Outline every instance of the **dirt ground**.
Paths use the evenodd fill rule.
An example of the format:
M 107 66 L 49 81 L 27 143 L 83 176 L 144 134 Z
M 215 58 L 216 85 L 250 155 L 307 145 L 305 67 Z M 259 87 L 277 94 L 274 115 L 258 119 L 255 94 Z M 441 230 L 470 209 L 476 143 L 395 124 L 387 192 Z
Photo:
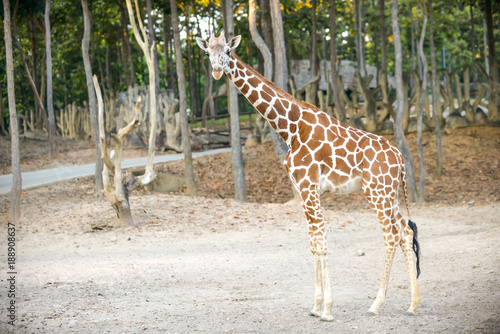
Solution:
M 333 323 L 322 323 L 307 314 L 313 303 L 314 287 L 313 258 L 310 252 L 306 224 L 300 208 L 295 203 L 282 204 L 292 198 L 288 182 L 269 145 L 246 148 L 244 154 L 249 204 L 232 200 L 232 174 L 228 154 L 195 159 L 199 197 L 186 197 L 180 191 L 170 194 L 154 194 L 143 190 L 134 192 L 130 199 L 137 227 L 116 229 L 113 210 L 105 200 L 94 195 L 92 180 L 87 178 L 27 191 L 22 196 L 23 217 L 16 228 L 16 327 L 8 325 L 4 310 L 0 319 L 0 332 L 31 333 L 138 333 L 214 333 L 313 333 L 326 332 L 383 333 L 500 333 L 500 290 L 498 245 L 500 241 L 499 169 L 500 128 L 453 129 L 443 136 L 445 166 L 441 180 L 432 179 L 434 146 L 432 134 L 425 134 L 427 203 L 411 205 L 412 218 L 418 225 L 422 254 L 420 284 L 422 301 L 415 317 L 402 316 L 410 302 L 410 291 L 402 252 L 398 251 L 392 271 L 386 304 L 377 317 L 363 316 L 376 296 L 384 259 L 383 239 L 373 214 L 360 193 L 341 197 L 326 196 L 322 198 L 328 227 L 330 272 L 334 294 Z M 54 161 L 39 155 L 34 148 L 36 141 L 31 140 L 32 155 L 23 159 L 23 171 L 92 160 L 93 151 L 90 145 L 67 141 L 63 145 L 66 149 Z M 0 300 L 3 311 L 7 302 L 6 250 L 3 246 L 0 255 Z M 0 200 L 0 222 L 7 222 L 9 199 L 4 195 Z M 169 163 L 156 169 L 181 174 L 182 163 Z M 7 229 L 3 226 L 0 230 L 1 245 L 7 238 Z M 128 151 L 129 156 L 143 155 L 141 151 Z M 414 136 L 408 140 L 414 150 Z

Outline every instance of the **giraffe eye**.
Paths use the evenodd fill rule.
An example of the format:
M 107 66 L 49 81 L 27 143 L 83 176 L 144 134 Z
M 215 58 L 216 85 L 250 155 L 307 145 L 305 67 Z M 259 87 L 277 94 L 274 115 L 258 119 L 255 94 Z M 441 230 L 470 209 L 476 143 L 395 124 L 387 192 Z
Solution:
M 208 58 L 209 54 L 207 51 L 206 52 L 205 50 L 205 54 Z
M 227 52 L 228 57 L 229 56 L 231 52 L 231 50 L 230 48 Z

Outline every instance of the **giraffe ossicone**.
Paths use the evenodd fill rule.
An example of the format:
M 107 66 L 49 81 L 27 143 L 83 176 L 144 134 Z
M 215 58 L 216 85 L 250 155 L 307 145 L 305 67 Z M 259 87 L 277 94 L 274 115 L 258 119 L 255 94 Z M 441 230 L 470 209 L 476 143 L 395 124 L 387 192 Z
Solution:
M 419 245 L 417 239 L 416 224 L 405 220 L 399 210 L 398 197 L 400 185 L 403 186 L 405 202 L 407 202 L 406 174 L 403 158 L 399 150 L 383 137 L 354 128 L 344 124 L 312 105 L 305 102 L 300 102 L 265 78 L 235 55 L 233 51 L 241 41 L 241 36 L 235 36 L 228 43 L 222 31 L 218 38 L 213 31 L 209 41 L 197 37 L 197 44 L 206 52 L 212 66 L 212 75 L 218 81 L 224 72 L 254 107 L 269 123 L 285 141 L 289 148 L 284 164 L 292 183 L 298 194 L 308 223 L 311 251 L 314 255 L 315 273 L 315 303 L 310 315 L 316 316 L 325 321 L 334 320 L 331 312 L 333 301 L 329 277 L 327 259 L 327 244 L 324 221 L 320 203 L 320 194 L 327 191 L 337 194 L 347 194 L 362 189 L 376 215 L 384 236 L 386 254 L 381 282 L 377 296 L 368 311 L 368 315 L 376 315 L 385 301 L 390 272 L 396 248 L 401 246 L 406 261 L 411 290 L 411 303 L 405 315 L 414 315 L 421 300 L 417 282 L 417 275 L 420 271 L 419 264 Z M 413 256 L 415 252 L 417 260 L 416 265 Z

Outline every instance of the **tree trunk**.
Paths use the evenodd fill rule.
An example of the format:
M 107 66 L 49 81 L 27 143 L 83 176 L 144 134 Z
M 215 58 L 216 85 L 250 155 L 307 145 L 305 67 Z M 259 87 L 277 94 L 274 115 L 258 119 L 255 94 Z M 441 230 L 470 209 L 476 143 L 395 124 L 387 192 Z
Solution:
M 35 100 L 36 104 L 39 108 L 41 114 L 46 115 L 46 111 L 41 98 L 39 94 L 37 89 L 36 84 L 32 76 L 25 58 L 23 50 L 20 44 L 19 39 L 17 32 L 17 27 L 14 19 L 12 22 L 12 33 L 14 46 L 18 49 L 21 60 L 27 77 L 34 95 Z M 19 0 L 18 0 L 15 7 L 14 12 L 14 17 L 16 16 Z
M 379 23 L 381 43 L 381 72 L 384 71 L 387 73 L 387 43 L 386 30 L 385 7 L 385 1 L 383 0 L 378 0 L 379 19 Z
M 492 12 L 493 12 L 491 4 L 491 0 L 484 0 L 484 7 L 485 15 L 487 30 L 487 38 L 488 50 L 489 54 L 487 55 L 490 64 L 490 68 L 491 74 L 494 80 L 498 82 L 499 80 L 498 75 L 498 71 L 494 65 L 493 59 L 497 58 L 496 57 L 495 42 L 493 32 L 494 30 L 493 25 Z
M 287 92 L 288 74 L 285 43 L 284 36 L 284 30 L 281 13 L 281 6 L 279 0 L 270 0 L 270 5 L 273 29 L 273 36 L 275 60 L 274 63 L 275 67 L 274 72 L 274 81 L 277 86 Z M 288 147 L 284 141 L 275 131 L 271 131 L 274 145 L 275 154 L 279 157 L 280 161 L 284 161 L 285 156 L 288 150 Z
M 147 21 L 148 27 L 149 45 L 153 45 L 153 43 L 157 46 L 157 41 L 155 32 L 155 28 L 153 24 L 152 7 L 151 0 L 146 0 L 147 11 L 148 23 Z M 155 46 L 152 51 L 155 79 L 155 85 L 156 95 L 158 95 L 160 91 L 160 79 L 159 75 L 160 71 L 159 68 L 158 55 L 158 51 Z
M 367 77 L 366 76 L 366 68 L 364 58 L 364 44 L 365 44 L 364 40 L 363 27 L 362 29 L 363 23 L 363 4 L 364 0 L 354 0 L 354 12 L 355 24 L 357 33 L 356 38 L 356 53 L 358 68 L 358 70 L 363 78 Z
M 470 41 L 472 48 L 472 63 L 474 74 L 473 82 L 477 82 L 477 70 L 475 66 L 476 53 L 475 42 L 475 25 L 473 11 L 473 4 L 471 3 L 469 4 L 470 8 L 470 12 L 471 28 L 471 41 Z
M 492 16 L 493 10 L 491 4 L 491 0 L 485 0 L 484 5 L 485 15 L 487 30 L 488 56 L 487 54 L 490 70 L 489 76 L 491 77 L 489 81 L 488 100 L 488 120 L 495 122 L 500 122 L 500 92 L 499 67 L 500 67 L 496 58 L 495 42 L 493 32 L 494 29 Z
M 272 63 L 275 67 L 276 61 L 275 62 L 274 46 L 273 26 L 272 19 L 270 3 L 270 0 L 260 0 L 260 5 L 262 13 L 261 26 L 262 31 L 264 40 L 266 44 L 271 52 L 272 56 Z M 270 79 L 272 79 L 272 74 Z
M 149 119 L 150 125 L 148 145 L 148 156 L 144 174 L 138 178 L 139 182 L 143 185 L 149 184 L 156 179 L 153 163 L 155 149 L 157 126 L 157 104 L 156 77 L 153 56 L 153 51 L 156 47 L 155 41 L 150 47 L 148 37 L 143 26 L 139 10 L 138 1 L 135 0 L 135 8 L 140 30 L 140 32 L 135 21 L 134 14 L 130 0 L 126 0 L 127 9 L 134 36 L 136 40 L 143 52 L 147 65 L 149 77 Z
M 418 44 L 418 54 L 421 60 L 423 67 L 423 72 L 421 76 L 421 89 L 420 106 L 418 111 L 417 132 L 417 144 L 419 160 L 420 172 L 418 192 L 419 193 L 418 202 L 425 202 L 425 166 L 423 150 L 422 139 L 423 116 L 424 112 L 424 107 L 427 96 L 427 87 L 428 65 L 427 59 L 424 52 L 424 43 L 428 18 L 425 0 L 418 1 L 423 13 L 423 20 L 420 40 Z
M 92 76 L 92 68 L 91 68 L 88 50 L 89 50 L 90 32 L 90 18 L 87 0 L 82 0 L 82 4 L 84 20 L 84 36 L 82 42 L 82 51 L 87 85 L 87 89 L 89 97 L 89 106 L 90 118 L 93 131 L 93 136 L 96 148 L 96 157 L 95 180 L 95 188 L 96 194 L 100 194 L 103 189 L 102 173 L 103 167 L 103 163 L 100 155 L 99 144 L 99 133 L 96 110 L 96 97 L 93 85 Z
M 329 21 L 330 29 L 330 51 L 331 73 L 332 87 L 333 91 L 334 103 L 335 108 L 337 111 L 340 119 L 339 120 L 343 122 L 345 121 L 345 110 L 343 102 L 341 98 L 341 91 L 344 91 L 344 86 L 339 85 L 340 81 L 338 70 L 338 60 L 336 46 L 336 0 L 330 0 L 330 23 Z
M 197 99 L 195 93 L 195 82 L 192 57 L 193 58 L 192 52 L 190 31 L 189 20 L 189 7 L 187 4 L 185 7 L 185 23 L 187 39 L 187 44 L 186 42 L 187 49 L 188 71 L 189 82 L 190 100 L 191 115 L 195 116 L 195 117 L 200 115 L 197 115 L 196 101 Z
M 311 37 L 312 39 L 311 44 L 310 63 L 311 77 L 315 77 L 317 74 L 317 18 L 316 14 L 317 6 L 317 2 L 316 0 L 312 0 L 311 2 L 312 8 L 311 7 L 312 13 L 312 20 Z
M 97 78 L 94 74 L 93 81 L 98 101 L 99 127 L 100 139 L 99 137 L 101 157 L 104 162 L 102 178 L 104 187 L 103 191 L 106 198 L 115 210 L 121 227 L 134 226 L 134 222 L 129 201 L 129 195 L 138 182 L 136 176 L 124 177 L 121 166 L 122 156 L 122 143 L 124 138 L 134 129 L 140 124 L 139 119 L 139 106 L 142 100 L 140 95 L 136 103 L 135 112 L 135 116 L 129 124 L 123 128 L 119 130 L 117 134 L 112 136 L 115 141 L 115 155 L 112 162 L 107 152 L 104 121 L 104 110 L 103 101 Z M 113 184 L 111 183 L 110 174 L 114 177 Z
M 46 54 L 46 58 L 47 66 L 46 64 L 47 86 L 47 106 L 49 125 L 50 156 L 54 158 L 56 154 L 55 133 L 55 120 L 53 104 L 52 87 L 52 67 L 51 44 L 51 37 L 50 14 L 50 0 L 46 0 L 45 9 L 45 20 Z
M 127 25 L 127 14 L 125 6 L 120 2 L 118 3 L 120 10 L 123 41 L 124 59 L 124 68 L 126 68 L 127 76 L 127 86 L 136 86 L 135 70 L 135 66 L 133 60 L 132 53 L 132 49 L 129 36 Z M 129 67 L 127 67 L 127 62 L 129 63 Z
M 106 71 L 106 79 L 107 87 L 109 92 L 113 92 L 112 75 L 112 74 L 109 61 L 110 55 L 110 48 L 108 44 L 106 47 L 105 63 Z
M 179 28 L 179 22 L 177 10 L 177 5 L 175 0 L 170 0 L 171 11 L 174 42 L 175 49 L 176 69 L 178 79 L 179 101 L 179 106 L 181 117 L 181 130 L 184 153 L 185 171 L 187 188 L 187 192 L 189 195 L 196 196 L 197 190 L 194 174 L 191 150 L 191 143 L 186 109 L 187 107 L 187 101 L 185 87 L 185 78 L 183 66 L 183 62 Z
M 7 132 L 5 127 L 4 114 L 4 110 L 3 95 L 2 91 L 3 91 L 2 87 L 0 85 L 0 135 L 5 136 L 7 135 Z
M 31 48 L 32 58 L 33 80 L 33 82 L 36 89 L 38 81 L 37 78 L 37 67 L 38 69 L 37 62 L 37 39 L 35 33 L 34 21 L 34 17 L 33 16 L 30 20 L 30 26 L 29 24 L 30 32 Z M 37 102 L 35 100 L 35 115 L 39 115 L 40 114 L 39 110 L 39 106 Z M 15 32 L 15 23 L 13 23 L 13 32 Z M 17 43 L 18 42 L 14 41 L 14 46 L 17 44 Z M 30 121 L 34 122 L 34 118 Z M 17 40 L 16 39 L 14 36 L 14 40 Z
M 248 19 L 249 23 L 249 29 L 253 40 L 256 45 L 260 51 L 263 59 L 264 65 L 264 77 L 271 81 L 272 79 L 272 68 L 273 70 L 272 56 L 271 52 L 265 42 L 262 38 L 257 29 L 256 22 L 256 5 L 255 0 L 249 0 L 249 15 Z M 268 124 L 259 112 L 256 111 L 256 125 L 258 128 L 259 133 L 261 137 L 261 142 L 264 142 L 265 136 L 269 133 L 269 129 Z
M 6 52 L 6 67 L 7 81 L 8 97 L 10 121 L 11 145 L 11 162 L 13 178 L 11 192 L 11 214 L 14 224 L 19 221 L 21 214 L 21 196 L 22 182 L 20 166 L 19 143 L 19 138 L 15 96 L 14 68 L 13 63 L 12 47 L 11 24 L 10 5 L 8 0 L 3 0 L 4 18 L 4 36 Z
M 46 68 L 46 52 L 44 52 L 43 55 L 42 59 L 40 75 L 41 79 L 40 88 L 39 93 L 40 91 L 40 100 L 42 105 L 45 105 L 46 83 L 45 66 Z M 43 111 L 41 108 L 40 110 L 39 121 L 39 125 L 36 127 L 40 129 L 46 128 L 47 130 L 49 126 L 48 123 L 47 114 L 44 106 Z
M 226 77 L 226 83 L 228 86 L 228 107 L 230 115 L 231 143 L 232 162 L 235 190 L 235 200 L 246 202 L 247 198 L 245 179 L 244 167 L 242 155 L 239 118 L 238 95 L 238 91 L 235 85 Z M 233 4 L 233 0 L 223 0 L 220 5 L 225 7 L 223 12 L 226 18 L 224 29 L 226 40 L 231 40 L 234 36 Z
M 404 106 L 406 98 L 406 94 L 403 89 L 402 53 L 401 39 L 398 20 L 398 0 L 392 0 L 391 13 L 395 50 L 395 75 L 397 99 L 396 104 L 394 127 L 394 132 L 397 145 L 404 157 L 406 173 L 406 179 L 409 193 L 410 201 L 415 201 L 418 197 L 415 181 L 415 176 L 413 159 L 403 132 L 403 126 Z
M 488 56 L 488 44 L 487 39 L 488 41 L 487 32 L 487 27 L 486 20 L 483 16 L 483 38 L 484 50 L 485 68 L 486 72 L 489 76 L 490 72 L 490 70 Z
M 163 49 L 164 57 L 165 82 L 165 88 L 169 88 L 174 84 L 169 83 L 169 65 L 170 59 L 169 54 L 169 50 L 168 46 L 171 40 L 169 31 L 170 29 L 168 21 L 169 22 L 170 21 L 166 11 L 163 11 L 162 28 Z

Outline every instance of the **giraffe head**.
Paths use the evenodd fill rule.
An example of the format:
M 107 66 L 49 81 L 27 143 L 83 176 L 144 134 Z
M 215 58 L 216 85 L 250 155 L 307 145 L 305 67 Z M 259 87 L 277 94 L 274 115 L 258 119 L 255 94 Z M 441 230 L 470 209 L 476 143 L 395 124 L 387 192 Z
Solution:
M 227 44 L 224 34 L 223 28 L 219 37 L 215 37 L 215 31 L 212 31 L 210 38 L 208 42 L 205 40 L 199 37 L 196 38 L 198 44 L 201 49 L 205 51 L 206 55 L 209 57 L 212 68 L 212 74 L 215 80 L 219 80 L 222 76 L 224 70 L 228 68 L 230 57 L 232 50 L 238 46 L 241 40 L 241 35 L 235 36 Z

